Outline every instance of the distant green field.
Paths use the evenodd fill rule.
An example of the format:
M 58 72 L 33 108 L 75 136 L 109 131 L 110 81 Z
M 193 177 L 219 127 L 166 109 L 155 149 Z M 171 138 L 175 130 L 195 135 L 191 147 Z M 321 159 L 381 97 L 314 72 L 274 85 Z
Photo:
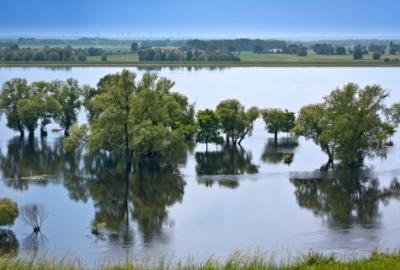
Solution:
M 77 49 L 82 48 L 80 49 L 85 49 L 90 47 L 101 48 L 106 51 L 115 52 L 119 52 L 126 53 L 130 51 L 130 47 L 126 45 L 108 45 L 101 44 L 97 45 L 75 45 L 71 46 L 72 48 Z M 36 48 L 43 48 L 43 45 L 24 45 L 20 47 L 23 48 L 27 48 L 25 47 Z M 66 45 L 52 45 L 48 47 L 66 47 Z
M 108 62 L 119 62 L 123 63 L 130 62 L 139 62 L 138 55 L 136 54 L 123 54 L 119 55 L 107 55 L 107 62 L 103 62 L 106 64 Z M 101 56 L 88 56 L 86 62 L 91 63 L 91 62 L 96 63 L 101 62 Z
M 240 57 L 241 61 L 245 62 L 249 61 L 250 62 L 294 62 L 298 63 L 307 62 L 319 63 L 328 62 L 330 63 L 335 62 L 341 63 L 362 62 L 370 62 L 375 63 L 384 62 L 383 58 L 388 58 L 392 60 L 399 59 L 400 62 L 400 55 L 382 55 L 381 60 L 373 60 L 371 55 L 364 55 L 364 60 L 353 60 L 351 55 L 318 55 L 314 53 L 309 51 L 308 55 L 304 57 L 299 56 L 295 55 L 283 54 L 257 54 L 250 52 L 244 52 L 240 53 Z

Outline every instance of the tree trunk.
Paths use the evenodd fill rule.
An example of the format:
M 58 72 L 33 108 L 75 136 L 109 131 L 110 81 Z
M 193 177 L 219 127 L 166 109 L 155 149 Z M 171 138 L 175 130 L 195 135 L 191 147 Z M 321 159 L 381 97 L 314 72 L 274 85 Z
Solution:
M 230 139 L 229 140 L 229 136 L 230 135 L 226 134 L 226 138 L 225 141 L 226 145 L 229 145 Z
M 20 135 L 20 137 L 24 137 L 24 133 L 25 135 L 24 130 L 22 127 L 21 127 L 18 128 Z
M 128 131 L 128 127 L 126 123 L 124 127 L 125 131 L 125 153 L 126 169 L 130 171 L 132 164 L 132 157 L 133 153 L 132 152 L 129 148 L 129 142 Z
M 32 138 L 34 137 L 34 128 L 30 127 L 28 130 L 29 134 L 29 137 Z
M 278 132 L 279 131 L 275 130 L 274 135 L 274 140 L 276 146 L 278 143 Z

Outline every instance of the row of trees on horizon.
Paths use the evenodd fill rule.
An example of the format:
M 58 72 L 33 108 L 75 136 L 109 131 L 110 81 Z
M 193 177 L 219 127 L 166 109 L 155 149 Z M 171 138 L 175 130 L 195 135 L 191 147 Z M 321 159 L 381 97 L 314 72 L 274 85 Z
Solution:
M 374 60 L 380 60 L 382 55 L 388 54 L 395 55 L 400 53 L 400 45 L 393 42 L 387 44 L 377 43 L 370 43 L 368 46 L 359 44 L 351 46 L 336 45 L 329 43 L 317 43 L 308 45 L 303 43 L 289 43 L 284 41 L 274 40 L 260 40 L 239 39 L 235 40 L 189 40 L 179 46 L 158 47 L 150 42 L 144 43 L 132 42 L 127 50 L 106 50 L 97 45 L 99 47 L 79 48 L 72 48 L 71 46 L 61 47 L 50 47 L 46 46 L 33 48 L 27 47 L 20 47 L 19 43 L 7 42 L 0 42 L 0 61 L 42 61 L 59 62 L 63 61 L 72 62 L 85 62 L 88 56 L 101 56 L 101 61 L 107 61 L 107 55 L 120 54 L 137 53 L 140 61 L 218 61 L 233 62 L 240 61 L 239 53 L 245 51 L 251 51 L 256 54 L 264 54 L 268 53 L 307 56 L 310 50 L 313 50 L 316 55 L 352 55 L 355 60 L 363 59 L 363 55 L 371 54 Z M 385 61 L 391 61 L 386 56 Z

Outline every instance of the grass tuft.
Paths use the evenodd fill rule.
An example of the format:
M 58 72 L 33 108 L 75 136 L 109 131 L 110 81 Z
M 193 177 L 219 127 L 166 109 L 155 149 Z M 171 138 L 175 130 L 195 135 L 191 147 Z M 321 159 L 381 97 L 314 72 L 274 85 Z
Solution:
M 400 253 L 393 253 L 389 254 L 374 252 L 367 258 L 353 260 L 345 262 L 340 261 L 333 256 L 326 256 L 319 253 L 312 253 L 297 258 L 294 262 L 280 265 L 275 264 L 272 260 L 268 259 L 265 254 L 260 253 L 252 254 L 241 252 L 236 252 L 223 261 L 211 257 L 204 261 L 199 263 L 191 262 L 180 262 L 174 263 L 172 259 L 164 258 L 152 262 L 146 261 L 138 261 L 129 263 L 109 265 L 105 264 L 95 268 L 99 270 L 329 270 L 341 270 L 362 269 L 360 270 L 400 269 Z M 33 259 L 20 257 L 14 258 L 10 256 L 0 256 L 0 270 L 78 270 L 89 269 L 78 262 L 73 263 L 63 259 L 62 261 L 50 260 L 43 257 Z

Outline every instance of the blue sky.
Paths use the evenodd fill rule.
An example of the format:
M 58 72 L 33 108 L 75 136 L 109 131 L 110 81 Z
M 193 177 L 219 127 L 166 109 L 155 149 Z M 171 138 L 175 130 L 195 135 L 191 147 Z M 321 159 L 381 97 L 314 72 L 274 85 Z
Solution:
M 332 0 L 328 1 L 322 0 L 199 0 L 74 0 L 0 0 L 0 35 L 82 36 L 151 37 L 198 37 L 202 38 L 213 37 L 370 37 L 400 37 L 400 0 Z

